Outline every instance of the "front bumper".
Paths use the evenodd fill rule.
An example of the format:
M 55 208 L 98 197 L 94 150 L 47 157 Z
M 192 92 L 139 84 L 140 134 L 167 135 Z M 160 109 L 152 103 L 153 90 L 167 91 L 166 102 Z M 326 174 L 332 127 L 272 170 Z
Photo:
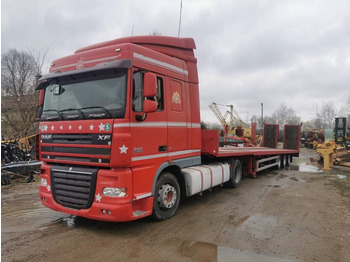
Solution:
M 58 211 L 77 216 L 85 217 L 90 219 L 119 222 L 135 220 L 152 214 L 153 200 L 152 196 L 137 200 L 132 198 L 132 178 L 131 169 L 127 168 L 123 168 L 114 170 L 99 169 L 98 173 L 95 191 L 95 196 L 91 206 L 85 209 L 75 209 L 64 206 L 56 202 L 52 193 L 52 188 L 50 177 L 50 173 L 51 165 L 43 164 L 41 168 L 41 178 L 45 178 L 48 182 L 47 186 L 41 185 L 39 191 L 40 199 L 43 205 L 53 210 Z M 127 195 L 124 197 L 113 197 L 105 196 L 101 193 L 105 187 L 127 188 Z

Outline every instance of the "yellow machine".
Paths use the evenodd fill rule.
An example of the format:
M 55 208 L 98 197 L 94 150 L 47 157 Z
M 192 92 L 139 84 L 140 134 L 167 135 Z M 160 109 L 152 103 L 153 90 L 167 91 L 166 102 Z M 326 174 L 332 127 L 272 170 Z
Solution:
M 238 115 L 238 114 L 233 105 L 223 105 L 212 102 L 209 106 L 209 107 L 223 126 L 225 130 L 226 133 L 232 135 L 236 136 L 240 136 L 239 132 L 241 132 L 243 137 L 246 138 L 251 138 L 251 129 L 247 124 L 242 121 Z M 231 110 L 227 110 L 223 116 L 218 106 L 219 105 L 231 108 L 229 109 Z M 226 120 L 227 116 L 230 116 L 229 122 L 228 124 Z
M 324 164 L 324 168 L 323 169 L 327 171 L 331 170 L 333 167 L 333 155 L 335 148 L 335 143 L 329 143 L 329 141 L 324 144 L 319 144 L 317 147 L 317 152 L 323 159 Z
M 317 152 L 323 160 L 324 164 L 324 168 L 323 169 L 327 171 L 331 170 L 333 168 L 333 164 L 339 165 L 346 166 L 350 167 L 349 158 L 350 160 L 350 152 L 349 154 L 345 147 L 338 145 L 334 142 L 330 143 L 328 140 L 323 144 L 319 144 L 317 147 Z

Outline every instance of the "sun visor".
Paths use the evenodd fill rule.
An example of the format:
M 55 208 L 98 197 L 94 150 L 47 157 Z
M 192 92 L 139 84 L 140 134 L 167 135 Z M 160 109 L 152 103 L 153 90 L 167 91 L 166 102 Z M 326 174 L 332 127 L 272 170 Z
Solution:
M 101 63 L 93 67 L 64 72 L 55 72 L 44 75 L 39 79 L 39 84 L 36 88 L 36 90 L 39 90 L 44 89 L 49 86 L 51 81 L 55 79 L 59 81 L 59 78 L 65 78 L 71 76 L 73 76 L 79 78 L 79 76 L 87 75 L 93 72 L 109 71 L 114 69 L 121 68 L 131 68 L 132 66 L 132 61 L 128 59 L 123 59 L 121 60 L 113 61 L 111 62 Z

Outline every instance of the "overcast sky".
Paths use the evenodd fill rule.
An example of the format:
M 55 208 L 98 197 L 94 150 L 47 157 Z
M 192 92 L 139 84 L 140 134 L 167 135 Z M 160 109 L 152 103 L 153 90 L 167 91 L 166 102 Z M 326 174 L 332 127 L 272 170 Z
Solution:
M 333 101 L 337 108 L 345 104 L 350 94 L 350 1 L 294 0 L 288 1 L 210 0 L 183 0 L 180 37 L 193 37 L 197 47 L 195 52 L 198 61 L 201 101 L 202 120 L 216 121 L 208 106 L 212 101 L 223 104 L 233 104 L 243 119 L 248 119 L 253 114 L 260 115 L 261 110 L 260 103 L 264 102 L 264 115 L 271 115 L 282 102 L 295 111 L 304 121 L 314 118 L 313 105 Z M 177 36 L 179 28 L 180 0 L 1 0 L 1 48 L 2 54 L 12 48 L 20 50 L 49 48 L 49 60 L 72 54 L 76 49 L 99 42 L 132 35 L 148 35 L 155 31 L 165 36 Z

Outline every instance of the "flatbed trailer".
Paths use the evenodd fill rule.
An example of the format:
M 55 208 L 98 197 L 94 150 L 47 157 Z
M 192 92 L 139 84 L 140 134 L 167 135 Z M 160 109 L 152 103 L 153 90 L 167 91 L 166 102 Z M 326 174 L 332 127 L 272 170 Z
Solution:
M 300 125 L 285 125 L 284 132 L 283 148 L 277 148 L 278 144 L 277 136 L 279 127 L 278 125 L 274 125 L 268 124 L 269 128 L 264 128 L 264 144 L 275 145 L 275 148 L 267 147 L 248 147 L 226 146 L 219 146 L 219 139 L 220 141 L 218 130 L 202 130 L 202 155 L 218 159 L 235 158 L 242 160 L 244 162 L 248 175 L 255 177 L 257 172 L 273 167 L 283 168 L 286 164 L 288 166 L 292 159 L 299 156 L 300 134 Z

